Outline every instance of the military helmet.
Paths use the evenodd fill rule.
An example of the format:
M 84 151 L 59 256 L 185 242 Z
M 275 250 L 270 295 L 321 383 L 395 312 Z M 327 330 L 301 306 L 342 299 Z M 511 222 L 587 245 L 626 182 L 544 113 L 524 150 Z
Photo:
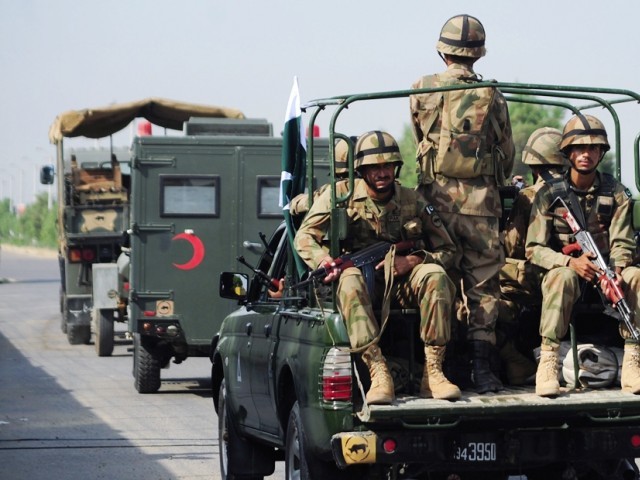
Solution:
M 560 149 L 563 153 L 567 154 L 567 148 L 573 145 L 602 145 L 603 152 L 607 152 L 610 148 L 605 127 L 599 119 L 591 115 L 585 115 L 578 113 L 569 120 L 564 127 Z
M 543 127 L 536 130 L 531 134 L 523 151 L 522 156 L 522 162 L 527 165 L 534 166 L 568 166 L 566 158 L 562 153 L 559 148 L 562 137 L 562 132 L 557 129 L 549 127 Z
M 379 165 L 391 163 L 402 165 L 403 162 L 397 142 L 390 134 L 380 131 L 370 131 L 359 137 L 355 149 L 355 169 L 358 170 L 363 166 L 368 165 Z
M 446 21 L 441 30 L 440 36 L 436 46 L 437 51 L 443 54 L 477 58 L 483 57 L 486 53 L 485 44 L 485 31 L 481 22 L 477 18 L 464 14 L 455 16 Z
M 343 139 L 339 139 L 335 144 L 334 151 L 334 171 L 336 175 L 343 175 L 348 173 L 348 158 L 349 146 L 347 142 Z

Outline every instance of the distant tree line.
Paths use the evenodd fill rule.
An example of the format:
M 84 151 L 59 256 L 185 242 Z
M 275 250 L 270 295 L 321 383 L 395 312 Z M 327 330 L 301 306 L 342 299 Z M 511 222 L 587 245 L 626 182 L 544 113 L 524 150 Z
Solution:
M 7 243 L 17 245 L 23 245 L 52 248 L 57 248 L 56 213 L 58 207 L 54 204 L 48 210 L 48 195 L 43 192 L 37 196 L 35 202 L 27 205 L 23 211 L 18 213 L 12 208 L 9 199 L 0 199 L 0 243 Z

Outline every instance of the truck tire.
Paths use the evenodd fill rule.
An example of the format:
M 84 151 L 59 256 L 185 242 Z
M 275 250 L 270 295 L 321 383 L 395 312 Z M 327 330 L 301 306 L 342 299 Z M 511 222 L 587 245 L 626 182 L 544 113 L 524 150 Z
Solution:
M 74 345 L 85 344 L 89 344 L 91 339 L 91 328 L 90 324 L 83 324 L 69 323 L 68 321 L 66 322 L 67 328 L 67 337 L 69 344 Z
M 161 382 L 160 376 L 161 364 L 161 359 L 157 351 L 154 346 L 144 340 L 139 333 L 134 333 L 133 343 L 134 349 L 133 358 L 134 366 L 133 370 L 134 376 L 134 385 L 137 391 L 142 394 L 149 393 L 154 393 L 159 390 Z
M 356 480 L 367 477 L 361 477 L 362 472 L 353 467 L 345 470 L 340 470 L 335 464 L 316 458 L 307 452 L 306 439 L 306 434 L 301 420 L 299 406 L 296 400 L 290 412 L 287 429 L 285 453 L 285 471 L 287 480 L 304 480 L 345 479 Z
M 263 480 L 264 476 L 260 475 L 241 475 L 229 473 L 229 468 L 234 462 L 250 468 L 257 468 L 272 474 L 275 469 L 275 460 L 273 456 L 273 449 L 256 445 L 242 438 L 237 432 L 227 409 L 225 383 L 223 379 L 219 389 L 218 402 L 218 433 L 219 451 L 221 480 Z
M 99 357 L 111 356 L 114 348 L 114 311 L 106 309 L 94 309 L 93 314 L 95 317 L 95 348 L 96 352 Z
M 64 334 L 68 333 L 67 332 L 67 315 L 68 317 L 67 302 L 66 297 L 62 291 L 60 293 L 60 302 L 61 324 L 61 329 Z

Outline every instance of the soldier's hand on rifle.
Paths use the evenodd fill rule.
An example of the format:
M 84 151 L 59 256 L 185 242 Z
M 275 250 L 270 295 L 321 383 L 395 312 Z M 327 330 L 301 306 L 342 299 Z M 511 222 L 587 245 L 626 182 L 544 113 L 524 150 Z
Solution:
M 330 256 L 326 256 L 320 263 L 319 267 L 326 268 L 329 272 L 324 278 L 323 282 L 328 284 L 338 279 L 341 273 L 340 268 L 336 267 L 331 268 L 331 264 L 334 264 L 334 259 Z
M 422 262 L 422 258 L 416 255 L 411 255 L 405 256 L 395 255 L 394 260 L 393 273 L 394 277 L 402 276 L 410 272 L 414 267 Z M 384 260 L 383 260 L 377 264 L 375 268 L 377 270 L 384 268 Z
M 616 267 L 615 272 L 615 279 L 609 278 L 605 275 L 600 280 L 600 286 L 603 293 L 605 297 L 609 299 L 613 303 L 617 303 L 622 292 L 624 291 L 623 286 L 623 281 L 622 277 L 619 272 L 621 269 Z
M 278 280 L 278 289 L 277 291 L 273 291 L 269 288 L 267 291 L 269 298 L 273 298 L 277 299 L 282 297 L 283 296 L 284 286 L 285 281 L 284 278 L 282 278 Z
M 596 256 L 588 251 L 579 257 L 570 259 L 568 266 L 574 270 L 582 278 L 590 282 L 594 281 L 599 276 L 604 273 L 590 260 Z

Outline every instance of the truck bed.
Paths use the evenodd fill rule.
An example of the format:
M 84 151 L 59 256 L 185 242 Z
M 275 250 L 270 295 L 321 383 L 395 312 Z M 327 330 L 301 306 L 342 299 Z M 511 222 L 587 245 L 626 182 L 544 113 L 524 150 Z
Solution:
M 507 387 L 502 392 L 479 395 L 472 391 L 462 391 L 462 398 L 454 402 L 445 400 L 427 399 L 406 395 L 399 396 L 392 405 L 365 405 L 358 415 L 361 421 L 367 423 L 403 422 L 408 424 L 429 422 L 437 416 L 439 425 L 463 420 L 484 421 L 492 421 L 498 418 L 508 418 L 512 421 L 541 418 L 544 414 L 545 421 L 552 419 L 567 419 L 580 417 L 598 422 L 617 422 L 640 419 L 640 396 L 621 391 L 619 387 L 608 389 L 572 389 L 565 387 L 561 388 L 561 394 L 553 399 L 537 396 L 534 392 L 535 386 Z M 624 409 L 624 417 L 620 414 Z

